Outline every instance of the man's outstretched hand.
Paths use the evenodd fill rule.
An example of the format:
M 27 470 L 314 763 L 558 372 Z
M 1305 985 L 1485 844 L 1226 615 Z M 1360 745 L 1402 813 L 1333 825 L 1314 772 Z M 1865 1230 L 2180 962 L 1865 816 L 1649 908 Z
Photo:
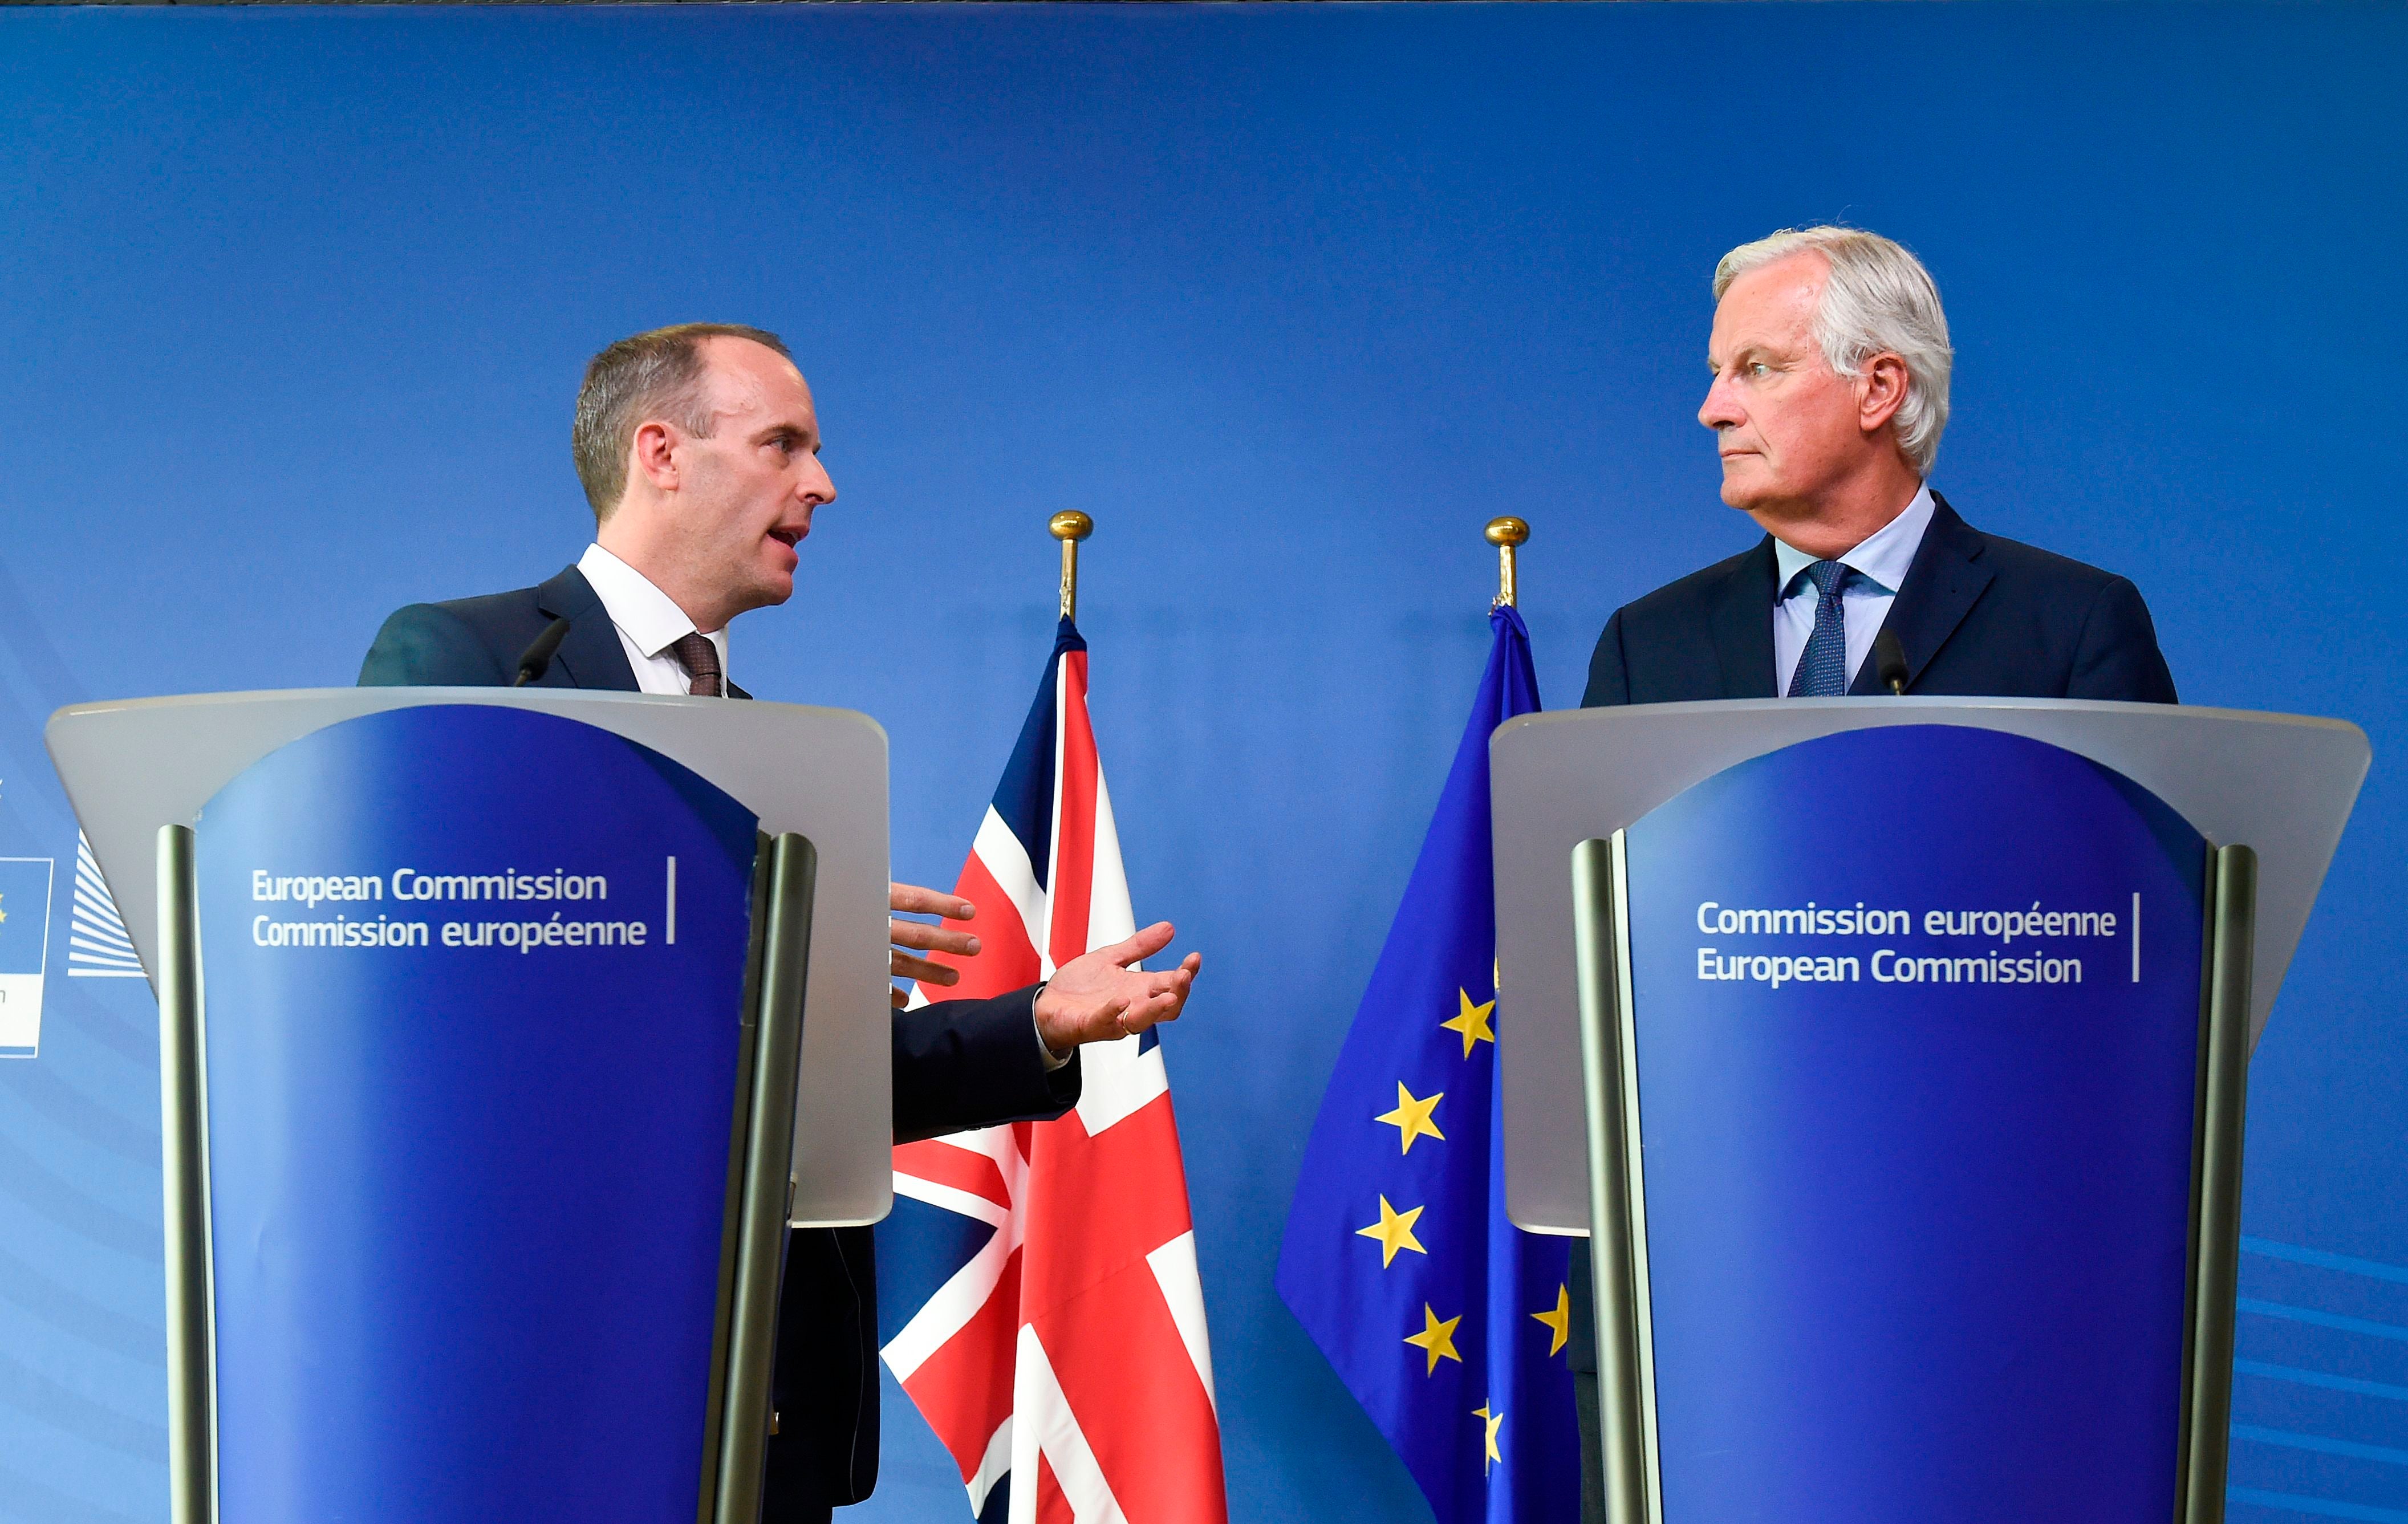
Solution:
M 1154 974 L 1126 966 L 1162 950 L 1172 939 L 1175 930 L 1169 922 L 1157 922 L 1113 945 L 1089 952 L 1060 966 L 1036 1000 L 1035 1016 L 1040 1038 L 1054 1054 L 1066 1057 L 1080 1044 L 1118 1039 L 1179 1017 L 1200 965 L 1200 954 L 1191 953 L 1174 969 Z
M 939 951 L 965 957 L 975 956 L 981 948 L 978 939 L 971 933 L 895 918 L 891 921 L 890 976 L 947 988 L 959 982 L 960 971 L 903 950 Z M 976 915 L 975 905 L 965 899 L 916 886 L 890 882 L 890 910 L 898 913 L 934 914 L 954 921 L 968 921 Z M 902 1009 L 908 998 L 902 990 L 890 986 L 891 1004 Z

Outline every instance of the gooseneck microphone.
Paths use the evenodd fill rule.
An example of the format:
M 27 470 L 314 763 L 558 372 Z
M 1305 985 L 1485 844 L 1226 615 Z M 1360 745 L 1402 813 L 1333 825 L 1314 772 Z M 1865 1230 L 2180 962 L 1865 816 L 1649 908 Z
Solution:
M 511 687 L 524 686 L 539 681 L 547 672 L 572 622 L 569 618 L 557 618 L 532 641 L 519 659 L 516 678 Z
M 1897 635 L 1886 627 L 1876 634 L 1872 650 L 1878 684 L 1894 695 L 1903 696 L 1908 677 L 1908 664 L 1900 643 Z

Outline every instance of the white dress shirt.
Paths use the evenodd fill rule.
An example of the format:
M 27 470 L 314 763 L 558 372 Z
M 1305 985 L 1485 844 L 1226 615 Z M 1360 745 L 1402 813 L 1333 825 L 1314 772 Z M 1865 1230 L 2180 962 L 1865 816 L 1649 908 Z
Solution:
M 1845 583 L 1842 594 L 1848 685 L 1852 687 L 1911 565 L 1934 512 L 1933 495 L 1926 483 L 1901 513 L 1887 525 L 1837 559 L 1858 574 Z M 1786 697 L 1813 628 L 1819 591 L 1805 572 L 1818 558 L 1776 537 L 1777 589 L 1772 619 L 1775 675 L 1780 692 Z
M 693 620 L 649 578 L 597 544 L 590 544 L 577 565 L 594 590 L 615 628 L 641 691 L 653 694 L 689 695 L 692 676 L 666 648 L 688 634 L 696 633 Z M 1044 1043 L 1041 1028 L 1036 1029 L 1041 1063 L 1049 1073 L 1066 1066 L 1069 1056 L 1057 1056 Z M 716 632 L 701 632 L 718 651 L 724 682 L 729 648 L 725 628 Z
M 597 543 L 589 545 L 577 564 L 612 621 L 641 691 L 655 694 L 688 695 L 693 676 L 667 648 L 696 629 L 692 620 L 651 580 Z M 718 652 L 724 682 L 727 675 L 728 643 L 725 628 L 716 632 L 702 632 Z

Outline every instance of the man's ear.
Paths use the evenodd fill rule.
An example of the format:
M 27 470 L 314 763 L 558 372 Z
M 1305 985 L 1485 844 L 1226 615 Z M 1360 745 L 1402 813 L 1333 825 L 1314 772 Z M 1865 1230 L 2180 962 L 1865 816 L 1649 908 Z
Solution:
M 1912 379 L 1904 358 L 1894 352 L 1884 351 L 1870 356 L 1861 364 L 1859 385 L 1859 427 L 1868 436 L 1889 423 L 1907 398 Z
M 675 491 L 679 484 L 679 466 L 674 455 L 678 437 L 668 425 L 658 420 L 648 420 L 639 425 L 634 435 L 631 451 L 631 477 L 639 475 L 660 491 Z

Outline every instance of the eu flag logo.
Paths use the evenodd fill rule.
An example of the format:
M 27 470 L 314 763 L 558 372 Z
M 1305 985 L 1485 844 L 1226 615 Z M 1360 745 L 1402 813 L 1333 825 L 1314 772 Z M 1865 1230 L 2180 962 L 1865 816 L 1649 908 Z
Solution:
M 32 1057 L 38 1047 L 44 970 L 46 964 L 53 859 L 0 859 L 0 1057 Z
M 1580 1458 L 1569 1349 L 1568 1241 L 1525 1233 L 1505 1218 L 1497 1045 L 1511 1029 L 1497 1007 L 1487 743 L 1498 723 L 1539 707 L 1526 627 L 1507 605 L 1491 614 L 1496 641 L 1474 708 L 1399 909 L 1324 1098 L 1289 1215 L 1277 1281 L 1282 1295 L 1413 1475 L 1441 1524 L 1554 1524 L 1580 1517 Z

